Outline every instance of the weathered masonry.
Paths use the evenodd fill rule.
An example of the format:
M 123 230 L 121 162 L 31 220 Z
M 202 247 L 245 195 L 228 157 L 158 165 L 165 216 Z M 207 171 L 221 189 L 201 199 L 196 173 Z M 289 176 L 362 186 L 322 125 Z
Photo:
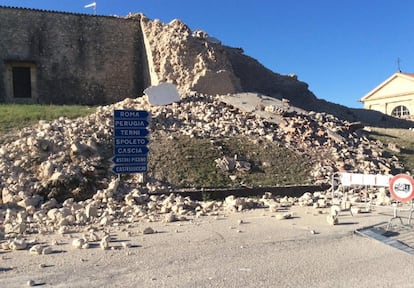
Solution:
M 148 68 L 142 32 L 139 17 L 124 18 L 104 16 L 98 16 L 8 7 L 0 7 L 0 102 L 56 104 L 86 104 L 91 105 L 112 103 L 127 98 L 134 98 L 140 96 L 149 83 Z

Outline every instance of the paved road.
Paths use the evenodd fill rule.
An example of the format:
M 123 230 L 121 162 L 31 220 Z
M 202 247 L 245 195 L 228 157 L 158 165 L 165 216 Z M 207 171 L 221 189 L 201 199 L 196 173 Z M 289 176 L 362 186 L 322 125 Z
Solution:
M 60 253 L 36 256 L 30 254 L 26 251 L 19 251 L 1 254 L 2 260 L 0 266 L 0 287 L 26 287 L 27 280 L 32 279 L 40 287 L 226 287 L 388 287 L 414 287 L 414 256 L 371 239 L 358 236 L 353 233 L 356 228 L 375 224 L 387 220 L 391 217 L 377 212 L 352 216 L 345 214 L 340 216 L 340 226 L 329 226 L 325 220 L 326 215 L 319 214 L 312 208 L 298 208 L 292 208 L 293 218 L 285 220 L 276 220 L 273 213 L 262 210 L 256 210 L 216 217 L 202 217 L 192 221 L 168 223 L 142 223 L 134 224 L 130 227 L 114 227 L 111 232 L 113 237 L 112 247 L 120 247 L 120 241 L 130 240 L 132 248 L 103 251 L 97 247 L 85 250 L 76 250 L 69 245 L 72 235 L 67 236 L 51 235 L 42 236 L 44 241 L 49 242 L 55 238 L 63 245 L 53 247 Z M 153 227 L 158 233 L 144 236 L 141 232 L 147 226 Z M 39 264 L 47 264 L 42 268 Z

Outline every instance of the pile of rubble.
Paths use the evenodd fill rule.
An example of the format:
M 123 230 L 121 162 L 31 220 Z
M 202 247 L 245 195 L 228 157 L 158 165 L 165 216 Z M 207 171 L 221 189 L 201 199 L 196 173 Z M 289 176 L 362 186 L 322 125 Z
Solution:
M 260 199 L 228 197 L 223 201 L 200 202 L 176 195 L 150 195 L 160 187 L 156 179 L 152 179 L 145 185 L 137 184 L 133 177 L 119 185 L 119 178 L 110 171 L 113 143 L 113 109 L 128 109 L 147 110 L 153 117 L 149 127 L 152 137 L 167 137 L 172 133 L 180 133 L 190 137 L 211 138 L 242 136 L 257 138 L 266 141 L 276 141 L 297 153 L 309 156 L 314 162 L 313 175 L 316 181 L 330 182 L 332 174 L 340 169 L 354 172 L 377 173 L 388 173 L 398 168 L 398 159 L 394 157 L 383 157 L 381 143 L 371 141 L 363 135 L 360 125 L 341 121 L 328 114 L 314 113 L 285 115 L 279 125 L 271 123 L 253 113 L 245 113 L 221 101 L 219 97 L 191 93 L 179 102 L 163 106 L 150 106 L 145 96 L 137 99 L 127 99 L 113 105 L 98 107 L 96 112 L 86 117 L 70 120 L 63 117 L 52 121 L 41 121 L 35 126 L 22 129 L 16 137 L 4 142 L 0 150 L 0 187 L 2 199 L 0 213 L 0 239 L 10 239 L 2 244 L 2 249 L 18 249 L 25 244 L 11 240 L 25 234 L 58 232 L 62 234 L 74 232 L 96 231 L 110 225 L 140 221 L 178 221 L 190 218 L 260 207 L 266 207 L 274 212 L 280 207 L 298 204 L 322 207 L 333 204 L 326 193 L 306 194 L 300 198 L 277 197 L 269 194 Z M 224 158 L 227 164 L 249 172 L 249 164 Z M 87 247 L 88 239 L 76 243 L 77 247 Z M 228 167 L 219 161 L 223 170 Z M 84 201 L 75 201 L 76 196 Z M 37 245 L 36 252 L 42 251 Z
M 244 113 L 221 101 L 219 97 L 197 95 L 184 99 L 180 104 L 175 103 L 168 106 L 158 107 L 152 110 L 154 117 L 153 126 L 160 133 L 167 133 L 178 132 L 191 137 L 211 138 L 228 137 L 240 135 L 255 137 L 269 141 L 280 143 L 296 153 L 311 156 L 315 164 L 312 174 L 316 181 L 321 180 L 326 182 L 334 172 L 343 171 L 372 174 L 388 174 L 398 172 L 403 169 L 395 156 L 389 157 L 384 152 L 383 143 L 370 141 L 363 131 L 363 126 L 359 123 L 352 123 L 341 120 L 329 114 L 312 112 L 306 113 L 293 113 L 283 116 L 277 125 L 253 113 Z
M 241 91 L 241 87 L 240 80 L 236 77 L 231 64 L 228 58 L 225 47 L 204 32 L 193 32 L 185 23 L 178 19 L 173 20 L 169 23 L 163 23 L 158 20 L 151 20 L 143 15 L 139 15 L 146 45 L 152 85 L 156 85 L 162 82 L 172 82 L 177 85 L 182 93 L 192 90 L 210 94 L 220 94 L 233 93 Z

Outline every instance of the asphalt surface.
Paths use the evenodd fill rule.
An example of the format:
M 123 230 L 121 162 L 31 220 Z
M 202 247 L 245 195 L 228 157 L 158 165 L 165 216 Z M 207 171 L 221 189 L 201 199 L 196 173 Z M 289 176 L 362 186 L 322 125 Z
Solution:
M 60 245 L 54 247 L 55 253 L 48 255 L 30 255 L 28 251 L 1 252 L 0 277 L 0 287 L 28 287 L 27 281 L 32 280 L 35 287 L 218 287 L 414 287 L 414 256 L 372 239 L 355 235 L 354 230 L 389 220 L 392 215 L 392 210 L 381 210 L 352 216 L 345 212 L 340 214 L 339 225 L 331 226 L 326 222 L 325 215 L 310 207 L 292 207 L 288 212 L 292 215 L 292 219 L 276 220 L 276 213 L 260 209 L 225 215 L 203 217 L 188 221 L 168 223 L 137 223 L 111 228 L 112 249 L 103 251 L 96 244 L 85 250 L 73 248 L 70 244 L 73 238 L 80 235 L 60 235 L 56 234 L 36 236 L 38 241 L 46 243 L 56 240 Z M 143 235 L 142 230 L 149 226 L 156 230 L 155 234 Z M 121 248 L 121 241 L 128 241 L 132 247 L 125 249 Z

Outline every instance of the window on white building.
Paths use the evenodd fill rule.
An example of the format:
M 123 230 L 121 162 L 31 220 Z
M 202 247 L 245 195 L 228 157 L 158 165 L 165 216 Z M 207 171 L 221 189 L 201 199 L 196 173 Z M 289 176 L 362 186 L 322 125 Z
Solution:
M 410 113 L 407 107 L 402 105 L 395 107 L 392 111 L 391 115 L 395 117 L 405 118 L 406 117 L 410 115 Z

